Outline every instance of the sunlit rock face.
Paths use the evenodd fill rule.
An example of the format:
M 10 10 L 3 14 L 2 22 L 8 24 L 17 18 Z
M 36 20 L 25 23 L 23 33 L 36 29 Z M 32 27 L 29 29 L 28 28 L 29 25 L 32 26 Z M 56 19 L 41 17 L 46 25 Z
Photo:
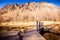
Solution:
M 18 4 L 8 5 L 4 6 L 0 11 L 0 22 L 3 22 L 10 21 L 8 22 L 13 21 L 25 21 L 23 20 L 32 21 L 60 21 L 60 7 L 57 6 L 51 3 L 44 2 L 38 3 L 33 2 L 31 3 L 27 3 L 23 5 L 22 4 Z

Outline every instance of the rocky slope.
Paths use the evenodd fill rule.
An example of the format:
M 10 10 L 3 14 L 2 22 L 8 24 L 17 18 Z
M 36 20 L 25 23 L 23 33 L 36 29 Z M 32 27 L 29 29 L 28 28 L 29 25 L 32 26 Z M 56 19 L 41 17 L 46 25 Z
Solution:
M 25 21 L 23 20 L 28 21 L 60 21 L 60 7 L 57 6 L 51 3 L 44 2 L 38 3 L 33 2 L 31 3 L 27 3 L 23 5 L 21 4 L 17 4 L 9 5 L 9 4 L 3 7 L 0 11 L 0 22 L 5 22 L 10 21 L 8 22 L 12 21 L 16 21 L 14 22 L 19 21 Z

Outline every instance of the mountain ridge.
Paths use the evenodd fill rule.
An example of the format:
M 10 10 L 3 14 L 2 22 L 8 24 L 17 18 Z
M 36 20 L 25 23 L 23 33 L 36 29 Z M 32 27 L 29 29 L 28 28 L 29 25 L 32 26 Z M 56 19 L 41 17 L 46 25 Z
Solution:
M 60 21 L 60 7 L 57 6 L 51 3 L 43 2 L 39 3 L 33 2 L 29 3 L 27 3 L 23 5 L 24 4 L 19 4 L 7 5 L 3 7 L 0 11 L 0 22 L 13 21 L 25 21 L 23 20 L 32 21 Z

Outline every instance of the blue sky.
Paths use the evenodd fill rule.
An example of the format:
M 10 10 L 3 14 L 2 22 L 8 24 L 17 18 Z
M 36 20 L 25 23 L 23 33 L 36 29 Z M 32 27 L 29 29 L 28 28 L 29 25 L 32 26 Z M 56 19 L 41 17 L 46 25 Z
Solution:
M 12 4 L 16 3 L 20 4 L 24 4 L 28 2 L 42 2 L 43 0 L 4 0 L 0 0 L 0 8 L 1 8 L 7 4 Z M 60 0 L 44 0 L 45 1 L 51 3 L 56 4 L 54 5 L 60 6 Z

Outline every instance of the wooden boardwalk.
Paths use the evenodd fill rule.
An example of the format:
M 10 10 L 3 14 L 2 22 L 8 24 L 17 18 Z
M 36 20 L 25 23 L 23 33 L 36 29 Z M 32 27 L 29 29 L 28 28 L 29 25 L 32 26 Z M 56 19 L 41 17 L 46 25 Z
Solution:
M 36 30 L 30 30 L 32 31 L 28 31 L 27 34 L 26 32 L 23 38 L 23 40 L 47 40 L 39 34 Z

